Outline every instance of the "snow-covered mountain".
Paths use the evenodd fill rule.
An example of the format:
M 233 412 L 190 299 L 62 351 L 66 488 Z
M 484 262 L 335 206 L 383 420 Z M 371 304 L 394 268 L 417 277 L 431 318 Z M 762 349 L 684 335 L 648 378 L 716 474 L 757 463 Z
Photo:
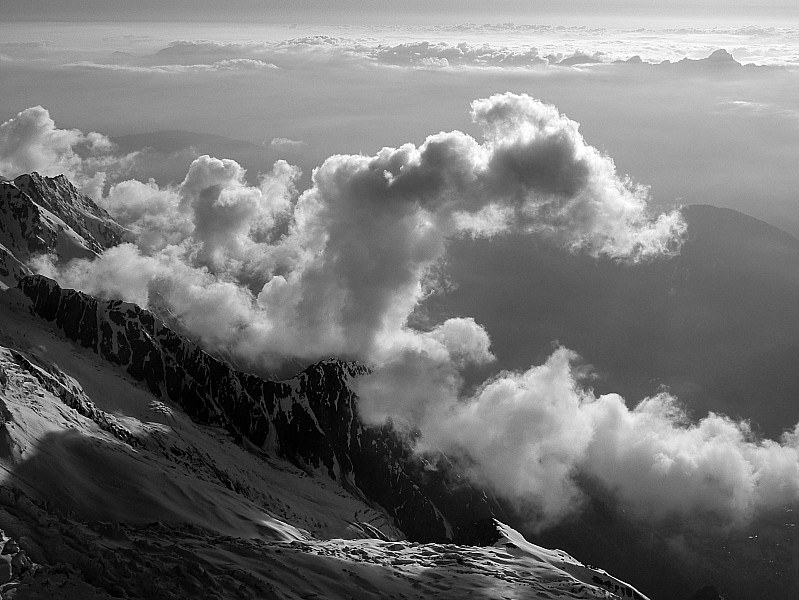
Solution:
M 349 382 L 366 371 L 362 364 L 330 360 L 312 365 L 291 379 L 274 383 L 233 369 L 134 304 L 97 299 L 30 272 L 27 262 L 38 253 L 52 253 L 62 260 L 95 254 L 125 238 L 126 231 L 62 177 L 44 178 L 35 174 L 0 183 L 0 224 L 8 289 L 0 293 L 0 526 L 4 531 L 0 563 L 0 596 L 12 598 L 431 598 L 646 598 L 640 591 L 595 567 L 586 566 L 563 552 L 547 550 L 526 541 L 518 532 L 494 519 L 503 510 L 489 495 L 466 484 L 430 476 L 402 439 L 389 428 L 368 428 L 361 423 Z M 468 540 L 480 541 L 484 546 L 457 545 Z
M 128 232 L 114 221 L 108 214 L 88 197 L 78 191 L 63 175 L 51 178 L 34 173 L 21 175 L 12 181 L 0 181 L 0 284 L 13 287 L 21 276 L 32 273 L 26 263 L 35 255 L 51 254 L 61 261 L 73 258 L 90 258 L 127 238 Z

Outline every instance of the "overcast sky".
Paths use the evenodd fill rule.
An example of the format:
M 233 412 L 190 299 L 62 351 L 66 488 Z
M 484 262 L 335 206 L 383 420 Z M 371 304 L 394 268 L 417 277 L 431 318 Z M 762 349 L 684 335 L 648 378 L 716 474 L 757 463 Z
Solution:
M 380 0 L 345 0 L 334 2 L 315 0 L 235 0 L 222 3 L 212 0 L 63 0 L 56 3 L 49 0 L 3 0 L 3 18 L 9 20 L 183 20 L 290 22 L 294 21 L 355 22 L 385 22 L 388 17 L 410 22 L 475 20 L 496 22 L 503 19 L 526 21 L 543 19 L 564 21 L 570 17 L 591 15 L 600 18 L 656 16 L 678 21 L 686 17 L 706 17 L 720 23 L 733 20 L 749 20 L 761 23 L 776 23 L 786 19 L 799 20 L 799 7 L 794 0 L 751 0 L 732 2 L 725 0 L 674 0 L 667 2 L 656 0 L 544 0 L 533 3 L 522 0 L 506 0 L 502 2 L 487 0 L 406 0 L 399 2 Z

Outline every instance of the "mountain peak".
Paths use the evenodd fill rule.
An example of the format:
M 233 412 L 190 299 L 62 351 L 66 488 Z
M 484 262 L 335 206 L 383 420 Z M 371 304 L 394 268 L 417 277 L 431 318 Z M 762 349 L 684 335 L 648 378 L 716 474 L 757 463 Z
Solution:
M 706 66 L 710 68 L 719 67 L 719 68 L 736 67 L 743 66 L 733 56 L 730 52 L 722 48 L 713 51 L 707 57 L 703 58 L 694 59 L 686 57 L 674 63 L 666 60 L 659 64 L 670 65 L 679 65 L 691 67 L 697 67 Z
M 21 174 L 13 180 L 15 185 L 52 212 L 58 214 L 58 205 L 65 203 L 73 205 L 77 208 L 85 211 L 94 216 L 106 219 L 110 218 L 107 212 L 98 206 L 91 198 L 80 192 L 64 174 L 60 174 L 53 177 L 44 176 L 34 170 L 29 174 Z
M 44 176 L 37 172 L 19 175 L 12 181 L 0 181 L 0 243 L 4 248 L 4 253 L 0 261 L 0 277 L 4 284 L 13 286 L 20 275 L 29 274 L 29 269 L 24 266 L 33 256 L 46 254 L 60 261 L 75 258 L 92 258 L 106 249 L 129 239 L 130 233 L 116 222 L 110 215 L 90 198 L 78 190 L 63 174 L 53 177 Z
M 705 60 L 710 62 L 725 63 L 734 63 L 738 64 L 734 58 L 732 54 L 725 49 L 717 49 L 710 54 Z

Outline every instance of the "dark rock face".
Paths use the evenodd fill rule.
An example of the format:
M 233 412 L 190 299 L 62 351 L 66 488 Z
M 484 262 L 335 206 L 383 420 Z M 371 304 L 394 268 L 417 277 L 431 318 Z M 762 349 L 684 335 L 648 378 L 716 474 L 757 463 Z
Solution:
M 373 428 L 361 424 L 356 407 L 357 398 L 347 383 L 368 370 L 363 364 L 331 360 L 315 363 L 288 381 L 273 382 L 236 370 L 175 333 L 147 311 L 131 303 L 101 300 L 73 290 L 62 290 L 53 280 L 37 275 L 22 278 L 17 286 L 31 300 L 33 312 L 62 330 L 65 336 L 125 369 L 134 378 L 146 384 L 155 397 L 166 398 L 180 405 L 195 422 L 225 427 L 237 440 L 264 450 L 278 451 L 307 470 L 332 478 L 349 492 L 382 506 L 409 538 L 421 541 L 457 539 L 473 521 L 496 514 L 492 504 L 481 492 L 442 476 L 432 477 L 412 454 L 407 443 L 388 426 Z

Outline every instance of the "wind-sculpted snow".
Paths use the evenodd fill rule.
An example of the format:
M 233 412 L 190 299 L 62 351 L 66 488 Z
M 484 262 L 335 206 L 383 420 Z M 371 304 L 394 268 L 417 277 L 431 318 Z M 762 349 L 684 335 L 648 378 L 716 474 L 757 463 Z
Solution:
M 380 504 L 411 539 L 442 540 L 466 535 L 470 521 L 492 514 L 492 502 L 468 485 L 453 485 L 427 476 L 405 442 L 388 426 L 364 427 L 356 411 L 356 397 L 348 385 L 352 379 L 367 372 L 365 365 L 332 360 L 318 362 L 289 381 L 273 382 L 235 370 L 172 331 L 150 313 L 131 303 L 100 300 L 73 290 L 63 290 L 53 281 L 39 275 L 22 278 L 18 287 L 32 301 L 32 311 L 53 324 L 68 337 L 122 368 L 145 385 L 155 396 L 176 402 L 198 423 L 225 427 L 235 438 L 259 449 L 279 451 L 313 474 L 317 473 L 338 481 L 346 490 Z M 441 508 L 428 497 L 429 492 L 440 500 Z M 456 523 L 449 523 L 450 511 Z

